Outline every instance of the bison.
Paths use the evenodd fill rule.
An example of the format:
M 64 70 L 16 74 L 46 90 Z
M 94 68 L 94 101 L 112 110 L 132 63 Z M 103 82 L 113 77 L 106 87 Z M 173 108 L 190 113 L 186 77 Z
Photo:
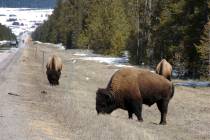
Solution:
M 46 71 L 47 77 L 49 81 L 50 84 L 53 85 L 59 85 L 59 80 L 61 73 L 62 67 L 63 67 L 61 58 L 55 55 L 54 55 L 48 59 L 48 64 L 47 62 L 46 68 L 47 70 Z
M 169 64 L 171 63 L 169 63 L 164 59 L 162 59 L 161 62 L 160 61 L 156 68 L 156 73 L 163 76 L 167 79 L 171 81 L 172 70 L 172 66 Z
M 168 108 L 168 104 L 174 93 L 174 85 L 170 81 L 159 75 L 146 70 L 139 69 L 135 68 L 124 68 L 114 73 L 106 88 L 99 88 L 96 93 L 96 110 L 98 114 L 109 114 L 116 109 L 120 108 L 128 111 L 129 119 L 132 119 L 133 112 L 137 117 L 138 121 L 143 121 L 142 114 L 142 104 L 146 104 L 146 105 L 150 106 L 156 103 L 159 110 L 161 114 L 160 124 L 166 124 L 166 117 Z

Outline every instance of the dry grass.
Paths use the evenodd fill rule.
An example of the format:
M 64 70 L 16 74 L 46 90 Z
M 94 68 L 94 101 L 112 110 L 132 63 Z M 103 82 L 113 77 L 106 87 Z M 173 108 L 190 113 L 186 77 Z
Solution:
M 19 90 L 25 92 L 23 101 L 27 102 L 31 102 L 29 108 L 41 111 L 48 114 L 49 120 L 54 119 L 62 126 L 60 132 L 65 132 L 67 139 L 90 140 L 170 140 L 174 139 L 181 140 L 187 140 L 210 139 L 210 88 L 198 89 L 182 87 L 177 87 L 175 93 L 174 97 L 169 104 L 169 109 L 167 119 L 169 124 L 165 126 L 158 125 L 160 118 L 160 114 L 155 104 L 151 107 L 143 106 L 143 123 L 138 122 L 136 118 L 129 120 L 126 111 L 122 110 L 116 110 L 110 115 L 97 115 L 95 109 L 95 93 L 98 87 L 105 87 L 111 76 L 117 69 L 116 67 L 98 63 L 97 62 L 77 60 L 75 64 L 73 61 L 76 56 L 73 56 L 71 51 L 65 52 L 50 48 L 47 46 L 39 46 L 37 57 L 34 57 L 34 47 L 25 49 L 24 61 L 21 62 L 22 77 L 18 80 L 24 82 L 19 84 L 21 86 Z M 55 51 L 64 60 L 64 67 L 60 81 L 60 85 L 55 87 L 49 86 L 42 63 L 42 50 L 47 52 L 45 55 L 45 60 Z M 45 132 L 50 133 L 54 131 L 43 126 Z M 40 92 L 44 90 L 46 94 Z M 31 59 L 25 59 L 29 57 Z

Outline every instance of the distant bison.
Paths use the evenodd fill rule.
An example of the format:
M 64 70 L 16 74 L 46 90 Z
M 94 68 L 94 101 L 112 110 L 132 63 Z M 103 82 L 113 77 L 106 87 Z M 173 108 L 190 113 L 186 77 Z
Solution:
M 166 118 L 168 107 L 169 100 L 173 97 L 174 91 L 174 87 L 172 83 L 163 77 L 157 74 L 152 73 L 149 71 L 133 68 L 124 68 L 115 72 L 105 89 L 99 88 L 96 93 L 96 110 L 98 114 L 101 113 L 103 114 L 106 113 L 110 114 L 114 109 L 120 108 L 128 111 L 129 118 L 133 118 L 132 117 L 133 112 L 137 117 L 139 121 L 143 121 L 142 116 L 142 103 L 150 106 L 156 103 L 161 114 L 161 119 L 160 124 L 166 124 Z
M 161 62 L 160 61 L 156 68 L 156 73 L 163 76 L 167 79 L 171 81 L 172 70 L 172 66 L 169 64 L 171 63 L 169 63 L 164 59 L 162 59 Z
M 51 85 L 59 85 L 59 80 L 61 73 L 62 67 L 62 63 L 61 58 L 55 55 L 51 56 L 53 57 L 50 57 L 46 66 L 47 72 L 46 70 L 47 77 Z

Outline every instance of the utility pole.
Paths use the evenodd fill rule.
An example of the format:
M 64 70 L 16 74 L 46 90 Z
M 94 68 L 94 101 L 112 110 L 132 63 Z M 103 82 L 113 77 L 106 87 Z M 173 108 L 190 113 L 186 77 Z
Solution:
M 207 7 L 206 11 L 207 13 L 206 12 L 207 16 L 207 21 L 208 35 L 208 41 L 207 42 L 209 43 L 208 52 L 208 68 L 209 74 L 208 75 L 210 78 L 210 28 L 209 30 L 210 24 L 210 16 L 208 12 L 207 12 L 210 7 L 209 3 L 210 5 L 210 2 L 206 1 Z

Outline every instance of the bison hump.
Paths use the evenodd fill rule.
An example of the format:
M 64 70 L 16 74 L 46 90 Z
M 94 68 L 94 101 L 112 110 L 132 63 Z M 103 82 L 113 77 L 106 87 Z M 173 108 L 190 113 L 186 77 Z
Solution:
M 120 92 L 129 92 L 130 89 L 131 91 L 131 87 L 135 87 L 137 82 L 136 83 L 137 79 L 137 76 L 138 78 L 137 72 L 136 72 L 133 70 L 124 68 L 124 69 L 119 70 L 116 72 L 115 73 L 112 77 L 107 87 L 107 88 L 111 89 L 114 95 L 119 94 L 123 94 Z

